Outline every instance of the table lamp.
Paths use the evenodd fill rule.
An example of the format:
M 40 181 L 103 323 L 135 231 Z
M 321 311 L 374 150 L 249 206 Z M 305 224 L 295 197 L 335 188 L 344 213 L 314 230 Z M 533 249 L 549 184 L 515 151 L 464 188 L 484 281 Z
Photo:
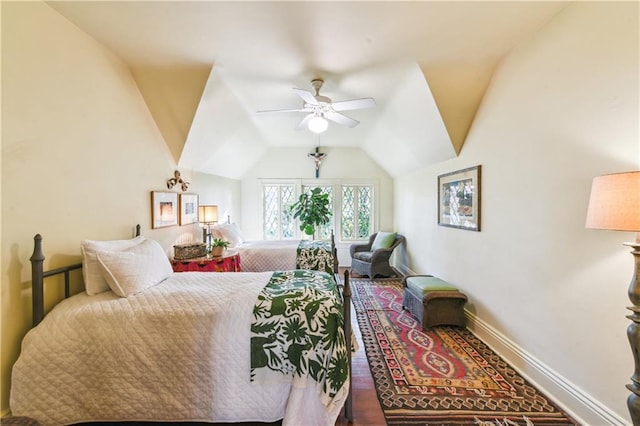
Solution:
M 203 242 L 208 245 L 211 244 L 209 240 L 211 236 L 211 229 L 210 225 L 213 223 L 217 223 L 218 219 L 218 210 L 217 205 L 202 205 L 198 207 L 198 215 L 199 221 L 203 226 Z
M 640 266 L 640 171 L 634 171 L 597 176 L 593 179 L 586 221 L 586 228 L 637 232 L 635 242 L 623 243 L 632 248 L 631 252 L 635 260 L 635 270 L 628 291 L 628 296 L 633 306 L 627 307 L 632 313 L 626 317 L 632 321 L 626 330 L 633 356 L 635 367 L 634 373 L 631 377 L 631 383 L 626 386 L 631 392 L 627 400 L 627 404 L 634 426 L 640 426 L 640 359 L 639 355 L 640 345 L 640 278 L 639 274 Z

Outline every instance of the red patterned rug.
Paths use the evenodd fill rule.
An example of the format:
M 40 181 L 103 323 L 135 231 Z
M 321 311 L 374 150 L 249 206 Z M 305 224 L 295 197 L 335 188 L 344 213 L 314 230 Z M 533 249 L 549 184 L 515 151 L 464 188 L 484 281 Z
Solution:
M 402 288 L 399 280 L 368 280 L 352 279 L 353 302 L 378 396 L 388 425 L 468 425 L 481 423 L 521 425 L 574 425 L 578 424 L 523 378 L 487 346 L 468 330 L 452 327 L 434 327 L 431 331 L 422 332 L 420 325 L 410 313 L 402 309 Z

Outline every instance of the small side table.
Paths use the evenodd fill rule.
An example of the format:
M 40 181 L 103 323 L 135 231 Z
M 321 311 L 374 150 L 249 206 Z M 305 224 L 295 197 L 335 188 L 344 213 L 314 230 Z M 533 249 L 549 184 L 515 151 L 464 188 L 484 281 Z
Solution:
M 240 259 L 239 251 L 232 249 L 227 249 L 222 256 L 214 257 L 210 256 L 190 259 L 183 259 L 181 260 L 171 259 L 171 264 L 174 272 L 185 272 L 189 271 L 210 272 L 241 272 Z

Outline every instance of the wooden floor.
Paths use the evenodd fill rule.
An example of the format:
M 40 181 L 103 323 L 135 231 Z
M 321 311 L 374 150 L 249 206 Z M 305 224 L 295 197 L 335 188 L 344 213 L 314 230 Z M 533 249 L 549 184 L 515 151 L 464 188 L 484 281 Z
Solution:
M 361 336 L 353 308 L 352 309 L 352 321 L 354 330 L 359 346 L 358 351 L 353 354 L 352 365 L 352 383 L 353 405 L 353 423 L 348 423 L 343 414 L 340 415 L 335 424 L 338 426 L 351 424 L 372 426 L 377 425 L 386 425 L 383 413 L 378 400 Z
M 352 305 L 352 322 L 354 333 L 357 339 L 359 348 L 353 355 L 352 364 L 352 383 L 353 405 L 353 423 L 348 423 L 342 413 L 336 421 L 337 426 L 352 424 L 353 425 L 371 426 L 386 425 L 383 413 L 378 400 L 365 351 L 364 346 L 354 310 Z

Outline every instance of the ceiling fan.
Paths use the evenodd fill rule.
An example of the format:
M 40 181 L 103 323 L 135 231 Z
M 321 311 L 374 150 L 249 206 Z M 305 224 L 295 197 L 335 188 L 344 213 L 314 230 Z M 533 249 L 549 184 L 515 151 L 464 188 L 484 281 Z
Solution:
M 297 126 L 296 130 L 307 128 L 315 133 L 322 133 L 327 129 L 329 120 L 353 129 L 360 122 L 341 113 L 341 111 L 369 108 L 376 106 L 375 100 L 371 98 L 356 99 L 337 102 L 333 102 L 329 97 L 318 94 L 324 82 L 320 78 L 311 80 L 311 84 L 315 91 L 315 95 L 309 91 L 301 89 L 293 88 L 294 92 L 304 101 L 303 107 L 299 109 L 292 109 L 261 111 L 257 113 L 305 112 L 308 113 Z

